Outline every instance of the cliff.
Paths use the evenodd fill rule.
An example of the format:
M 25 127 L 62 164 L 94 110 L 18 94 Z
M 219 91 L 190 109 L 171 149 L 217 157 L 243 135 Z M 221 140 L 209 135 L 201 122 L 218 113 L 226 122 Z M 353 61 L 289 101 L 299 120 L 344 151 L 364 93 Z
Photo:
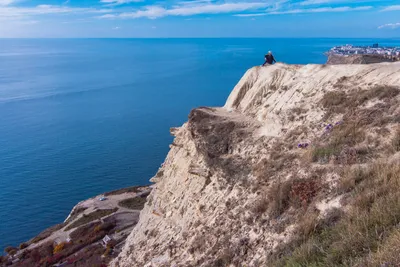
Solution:
M 385 258 L 385 246 L 400 236 L 396 227 L 400 220 L 400 171 L 398 161 L 400 146 L 400 110 L 399 106 L 400 62 L 367 65 L 290 65 L 278 64 L 266 67 L 255 67 L 247 71 L 231 93 L 224 107 L 214 108 L 201 107 L 191 111 L 188 122 L 179 128 L 172 128 L 171 133 L 175 137 L 165 161 L 152 181 L 155 185 L 140 216 L 138 223 L 128 238 L 121 253 L 111 266 L 329 266 L 367 264 L 359 266 L 379 266 L 377 262 Z M 389 258 L 400 251 L 387 249 Z
M 329 54 L 328 57 L 327 64 L 372 64 L 386 62 L 391 62 L 395 61 L 393 58 L 393 60 L 384 56 L 385 55 L 343 55 Z

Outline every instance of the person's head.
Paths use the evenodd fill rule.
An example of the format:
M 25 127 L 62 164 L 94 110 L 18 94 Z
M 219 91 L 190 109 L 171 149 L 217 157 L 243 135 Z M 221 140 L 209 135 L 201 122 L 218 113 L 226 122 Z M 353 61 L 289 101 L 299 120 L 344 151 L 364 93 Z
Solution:
M 272 55 L 272 51 L 268 51 L 268 55 Z

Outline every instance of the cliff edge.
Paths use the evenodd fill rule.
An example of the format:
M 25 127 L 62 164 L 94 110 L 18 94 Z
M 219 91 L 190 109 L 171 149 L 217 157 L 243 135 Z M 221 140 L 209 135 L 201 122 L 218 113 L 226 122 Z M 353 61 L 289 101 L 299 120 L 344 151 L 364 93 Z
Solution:
M 111 266 L 274 266 L 379 266 L 385 246 L 400 236 L 396 227 L 400 220 L 400 171 L 398 162 L 400 147 L 400 90 L 400 63 L 386 63 L 366 65 L 288 65 L 278 64 L 266 67 L 255 67 L 247 71 L 231 93 L 224 107 L 214 108 L 203 107 L 192 110 L 187 123 L 179 128 L 172 128 L 171 133 L 175 137 L 165 161 L 155 176 L 151 180 L 155 185 L 140 216 L 138 223 L 128 238 L 122 252 Z

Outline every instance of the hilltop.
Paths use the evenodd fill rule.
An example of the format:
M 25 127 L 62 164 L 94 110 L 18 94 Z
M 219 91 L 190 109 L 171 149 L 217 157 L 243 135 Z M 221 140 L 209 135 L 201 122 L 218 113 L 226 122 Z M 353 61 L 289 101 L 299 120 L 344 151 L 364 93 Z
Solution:
M 165 162 L 151 181 L 155 184 L 140 215 L 139 221 L 128 238 L 121 254 L 112 262 L 112 266 L 289 266 L 394 266 L 399 265 L 400 179 L 399 153 L 400 149 L 400 63 L 382 63 L 367 65 L 292 65 L 278 64 L 266 67 L 255 67 L 247 71 L 230 95 L 224 107 L 215 108 L 205 107 L 194 109 L 189 115 L 188 122 L 178 128 L 172 128 L 171 133 L 175 138 Z

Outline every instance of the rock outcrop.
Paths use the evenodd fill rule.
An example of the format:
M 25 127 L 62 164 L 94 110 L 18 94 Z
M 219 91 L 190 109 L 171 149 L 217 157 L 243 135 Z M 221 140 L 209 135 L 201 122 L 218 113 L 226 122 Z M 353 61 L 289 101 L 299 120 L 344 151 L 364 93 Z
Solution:
M 174 128 L 170 131 L 175 137 L 167 157 L 156 175 L 151 180 L 155 185 L 140 216 L 139 222 L 130 235 L 122 252 L 111 265 L 119 266 L 277 266 L 270 263 L 291 247 L 287 244 L 299 239 L 299 223 L 311 218 L 321 221 L 335 208 L 346 210 L 350 202 L 343 202 L 349 191 L 339 193 L 338 186 L 344 166 L 360 166 L 380 158 L 395 158 L 396 153 L 388 148 L 389 140 L 394 138 L 400 118 L 399 100 L 400 72 L 400 63 L 384 63 L 369 65 L 290 65 L 278 64 L 266 67 L 255 67 L 247 71 L 230 95 L 224 107 L 216 108 L 203 107 L 195 109 L 190 113 L 188 122 L 179 128 Z

